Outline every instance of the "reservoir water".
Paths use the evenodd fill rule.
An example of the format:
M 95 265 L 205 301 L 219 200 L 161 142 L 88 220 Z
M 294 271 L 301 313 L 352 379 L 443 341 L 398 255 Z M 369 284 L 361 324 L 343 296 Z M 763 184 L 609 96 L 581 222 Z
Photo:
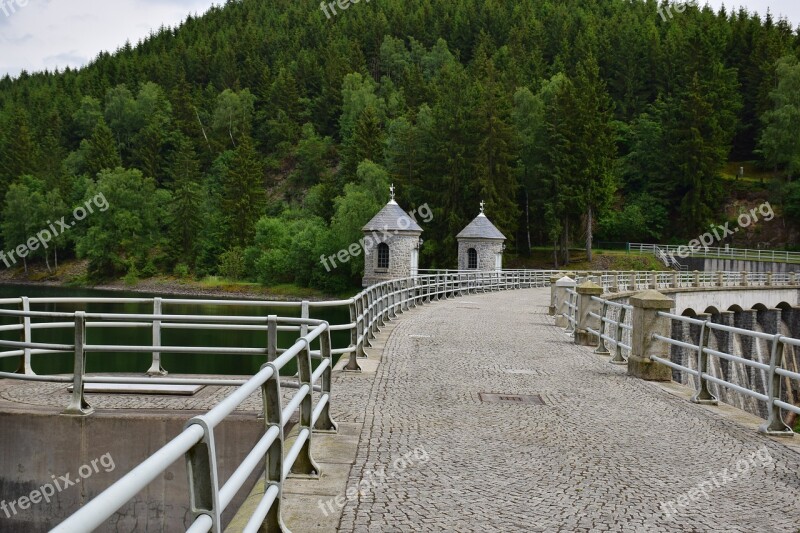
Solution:
M 176 354 L 162 350 L 162 366 L 171 374 L 253 375 L 265 361 L 263 356 L 236 355 Z M 162 334 L 162 346 L 250 347 L 261 348 L 266 347 L 266 331 L 240 331 L 163 329 Z M 217 297 L 189 297 L 115 291 L 48 287 L 0 285 L 0 298 L 26 297 L 80 297 L 147 298 L 155 296 L 180 299 L 222 299 Z M 243 306 L 170 305 L 164 310 L 164 314 L 184 314 L 300 317 L 300 308 Z M 144 373 L 150 366 L 151 354 L 110 353 L 90 353 L 87 358 L 87 372 L 111 372 Z M 87 343 L 97 345 L 132 345 L 149 346 L 153 342 L 150 328 L 88 328 Z M 152 303 L 84 304 L 59 304 L 32 304 L 32 311 L 74 312 L 80 310 L 88 312 L 153 314 Z M 32 368 L 38 374 L 71 374 L 73 370 L 73 353 L 33 355 Z M 32 337 L 34 342 L 74 344 L 74 328 L 59 329 L 33 330 Z M 311 318 L 326 320 L 333 324 L 349 323 L 349 312 L 346 306 L 334 308 L 311 309 Z M 280 332 L 278 347 L 287 348 L 299 336 L 299 332 Z M 349 332 L 332 332 L 333 347 L 345 347 L 349 345 Z M 13 372 L 19 365 L 20 357 L 0 359 L 0 371 Z M 20 331 L 0 332 L 0 339 L 20 341 Z M 0 324 L 11 324 L 20 322 L 17 317 L 0 317 Z M 33 322 L 43 322 L 48 320 L 35 318 Z M 0 352 L 12 349 L 0 346 Z M 11 310 L 13 306 L 1 306 Z

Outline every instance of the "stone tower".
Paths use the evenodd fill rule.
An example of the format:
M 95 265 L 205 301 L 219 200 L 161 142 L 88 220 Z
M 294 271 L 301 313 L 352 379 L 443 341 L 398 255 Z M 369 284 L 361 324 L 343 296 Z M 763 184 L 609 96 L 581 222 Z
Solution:
M 395 188 L 391 186 L 391 200 L 363 227 L 364 236 L 365 270 L 362 286 L 366 287 L 382 281 L 409 277 L 417 275 L 418 267 L 419 249 L 422 242 L 421 237 L 423 230 L 395 201 Z
M 480 214 L 457 235 L 458 247 L 458 270 L 469 270 L 492 271 L 502 269 L 502 255 L 505 247 L 504 242 L 506 238 L 491 222 L 484 214 L 485 203 L 481 201 Z

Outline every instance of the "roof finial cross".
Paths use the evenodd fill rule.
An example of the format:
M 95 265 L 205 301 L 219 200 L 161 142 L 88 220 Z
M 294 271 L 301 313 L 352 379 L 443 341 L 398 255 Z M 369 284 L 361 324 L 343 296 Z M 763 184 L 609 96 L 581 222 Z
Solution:
M 480 210 L 481 214 L 483 214 L 485 210 L 485 202 L 482 200 L 480 203 Z
M 395 187 L 393 183 L 392 184 L 390 187 L 391 200 L 394 201 L 395 199 Z

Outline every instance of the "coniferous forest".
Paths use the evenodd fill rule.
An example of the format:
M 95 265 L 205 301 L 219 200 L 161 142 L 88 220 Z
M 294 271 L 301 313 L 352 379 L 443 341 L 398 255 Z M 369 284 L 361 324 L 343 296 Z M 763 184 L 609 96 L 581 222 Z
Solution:
M 109 210 L 91 215 L 27 258 L 54 268 L 63 259 L 86 258 L 92 279 L 160 274 L 217 275 L 269 284 L 292 283 L 334 291 L 352 286 L 360 277 L 361 259 L 328 273 L 319 261 L 361 238 L 361 226 L 387 202 L 390 182 L 396 184 L 399 204 L 408 210 L 427 203 L 435 215 L 425 227 L 422 267 L 455 267 L 456 235 L 477 213 L 481 199 L 491 220 L 509 238 L 507 251 L 524 257 L 532 247 L 551 246 L 556 263 L 568 262 L 569 247 L 591 245 L 592 240 L 659 242 L 695 236 L 711 223 L 725 221 L 720 209 L 727 189 L 721 172 L 729 161 L 749 161 L 780 176 L 768 191 L 769 199 L 789 220 L 800 220 L 800 186 L 791 179 L 800 173 L 800 35 L 783 19 L 688 6 L 685 12 L 662 18 L 655 0 L 376 0 L 354 4 L 329 19 L 315 0 L 233 0 L 175 28 L 163 28 L 144 41 L 101 55 L 83 69 L 23 74 L 0 80 L 0 192 L 4 251 L 102 193 Z

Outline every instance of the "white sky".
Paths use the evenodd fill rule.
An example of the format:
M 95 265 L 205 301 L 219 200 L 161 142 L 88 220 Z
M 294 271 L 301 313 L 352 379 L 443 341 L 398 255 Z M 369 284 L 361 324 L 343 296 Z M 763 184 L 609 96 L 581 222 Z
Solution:
M 0 0 L 0 76 L 8 73 L 15 77 L 23 68 L 29 72 L 84 65 L 102 51 L 114 51 L 128 40 L 134 44 L 162 25 L 175 26 L 191 13 L 201 14 L 214 4 L 220 4 L 222 0 Z M 795 27 L 800 26 L 800 0 L 726 0 L 727 7 L 745 5 L 748 9 L 764 14 L 768 8 L 775 14 L 785 15 Z M 716 9 L 722 5 L 723 0 L 706 0 Z

